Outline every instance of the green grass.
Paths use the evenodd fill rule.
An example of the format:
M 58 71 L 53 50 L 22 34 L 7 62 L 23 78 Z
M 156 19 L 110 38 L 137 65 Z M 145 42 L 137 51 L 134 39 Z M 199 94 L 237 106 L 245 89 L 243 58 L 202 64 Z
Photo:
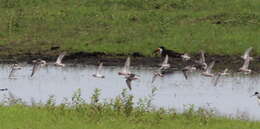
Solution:
M 79 112 L 75 110 L 71 109 L 63 109 L 58 107 L 51 109 L 46 108 L 48 107 L 37 107 L 15 106 L 9 107 L 0 107 L 1 118 L 0 119 L 0 128 L 3 129 L 61 129 L 260 129 L 260 122 L 253 122 L 238 120 L 233 120 L 222 118 L 209 118 L 206 122 L 202 122 L 200 117 L 195 116 L 191 118 L 187 116 L 181 115 L 161 114 L 161 115 L 157 112 L 151 113 L 147 113 L 142 116 L 131 116 L 119 115 L 114 111 L 105 111 L 104 113 L 100 114 L 91 113 L 91 111 L 85 111 L 85 113 Z
M 192 105 L 181 114 L 177 113 L 173 110 L 157 109 L 156 110 L 151 108 L 151 101 L 154 95 L 154 90 L 150 97 L 142 99 L 136 104 L 134 104 L 132 95 L 128 94 L 125 89 L 118 97 L 108 102 L 103 102 L 99 101 L 100 91 L 96 89 L 91 98 L 91 103 L 86 103 L 84 99 L 82 99 L 80 89 L 75 93 L 70 102 L 66 101 L 59 105 L 55 104 L 55 98 L 51 96 L 46 104 L 38 104 L 32 103 L 32 106 L 26 106 L 22 101 L 11 96 L 5 104 L 0 106 L 0 129 L 123 129 L 121 128 L 128 129 L 260 129 L 260 122 L 255 122 L 251 121 L 230 119 L 223 117 L 214 116 L 213 111 L 200 108 L 197 111 Z
M 49 49 L 53 46 L 61 46 L 61 51 L 65 50 L 70 53 L 82 51 L 89 52 L 103 52 L 113 54 L 126 54 L 138 52 L 149 57 L 154 49 L 161 45 L 179 52 L 184 52 L 195 53 L 202 49 L 211 54 L 224 55 L 235 55 L 243 53 L 244 50 L 250 46 L 254 46 L 254 55 L 260 55 L 260 31 L 259 27 L 260 23 L 260 0 L 193 0 L 87 0 L 43 0 L 0 0 L 1 3 L 0 8 L 1 13 L 0 16 L 0 42 L 1 50 L 0 55 L 20 54 L 29 53 L 44 53 L 42 54 L 54 53 Z

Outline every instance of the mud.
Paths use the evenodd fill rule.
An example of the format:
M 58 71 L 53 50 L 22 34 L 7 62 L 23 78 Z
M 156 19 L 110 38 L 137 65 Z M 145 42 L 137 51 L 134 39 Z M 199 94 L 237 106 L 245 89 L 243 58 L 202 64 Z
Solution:
M 72 53 L 68 54 L 64 57 L 63 62 L 71 65 L 72 66 L 77 66 L 78 64 L 83 65 L 96 65 L 100 62 L 103 62 L 105 66 L 120 66 L 124 65 L 125 60 L 127 56 L 131 56 L 131 66 L 158 67 L 163 60 L 163 58 L 157 55 L 154 55 L 150 57 L 144 56 L 141 54 L 136 52 L 130 55 L 118 54 L 108 54 L 100 52 L 89 53 L 85 52 L 78 52 L 76 53 Z M 243 61 L 240 56 L 213 55 L 205 55 L 206 57 L 206 62 L 209 63 L 212 61 L 215 61 L 215 64 L 214 69 L 219 70 L 221 70 L 225 68 L 231 69 L 233 72 L 237 72 L 239 68 L 243 65 Z M 32 60 L 40 58 L 45 60 L 48 62 L 54 62 L 56 59 L 58 55 L 56 54 L 45 53 L 45 54 L 41 53 L 35 54 L 30 53 L 26 53 L 22 55 L 15 55 L 1 56 L 0 59 L 1 57 L 0 63 L 14 63 L 25 62 L 31 64 Z M 188 65 L 189 65 L 193 64 L 189 61 L 184 61 L 180 58 L 176 58 L 170 57 L 169 59 L 169 63 L 170 63 L 172 67 L 180 69 Z M 254 57 L 254 59 L 250 64 L 249 68 L 250 67 L 253 71 L 260 72 L 260 57 Z M 200 56 L 200 54 L 196 54 L 191 56 L 193 60 L 199 60 Z

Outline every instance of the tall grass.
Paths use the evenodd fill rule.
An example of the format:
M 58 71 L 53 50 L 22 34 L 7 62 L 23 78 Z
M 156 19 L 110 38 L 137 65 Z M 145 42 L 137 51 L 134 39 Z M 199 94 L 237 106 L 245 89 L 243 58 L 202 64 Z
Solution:
M 118 129 L 123 128 L 127 129 L 146 128 L 159 129 L 157 128 L 186 129 L 218 129 L 222 128 L 235 129 L 257 129 L 260 127 L 260 123 L 251 121 L 243 120 L 227 119 L 229 118 L 215 116 L 215 113 L 211 110 L 202 108 L 196 109 L 192 106 L 189 106 L 182 114 L 178 113 L 174 110 L 159 109 L 155 109 L 151 106 L 151 102 L 155 94 L 155 90 L 146 98 L 139 100 L 138 103 L 134 103 L 133 99 L 134 97 L 125 90 L 122 91 L 120 95 L 113 99 L 108 101 L 100 101 L 101 90 L 96 89 L 91 98 L 91 102 L 88 103 L 82 98 L 80 90 L 76 91 L 70 101 L 66 98 L 62 104 L 56 104 L 55 97 L 51 96 L 46 103 L 36 103 L 32 101 L 33 104 L 28 105 L 28 104 L 10 94 L 5 102 L 0 105 L 0 129 L 15 129 L 13 128 L 25 129 L 31 128 L 36 129 L 67 129 L 71 128 L 76 129 L 88 128 L 95 129 L 110 129 L 114 128 Z
M 230 55 L 234 55 L 242 53 L 248 46 L 254 46 L 254 54 L 260 55 L 260 39 L 259 35 L 260 31 L 259 27 L 260 23 L 260 0 L 202 0 L 198 1 L 194 0 L 87 0 L 65 0 L 4 0 L 0 0 L 1 3 L 0 8 L 0 30 L 0 44 L 4 51 L 0 51 L 0 55 L 32 53 L 42 53 L 46 54 L 51 53 L 50 48 L 53 46 L 60 46 L 62 50 L 73 52 L 83 51 L 90 52 L 102 52 L 116 54 L 116 53 L 127 54 L 134 52 L 139 52 L 147 56 L 151 55 L 151 51 L 157 47 L 163 45 L 168 48 L 181 52 L 195 53 L 202 49 L 211 54 Z

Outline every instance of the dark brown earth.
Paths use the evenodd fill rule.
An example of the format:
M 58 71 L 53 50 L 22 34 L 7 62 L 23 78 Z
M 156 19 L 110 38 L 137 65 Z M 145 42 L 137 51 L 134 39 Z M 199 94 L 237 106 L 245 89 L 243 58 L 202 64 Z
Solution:
M 157 67 L 159 66 L 159 65 L 163 60 L 163 58 L 157 55 L 155 55 L 151 57 L 146 57 L 138 53 L 134 53 L 131 55 L 126 55 L 120 54 L 114 55 L 97 52 L 93 53 L 82 52 L 79 52 L 75 53 L 67 54 L 64 58 L 64 63 L 72 64 L 70 65 L 72 66 L 76 66 L 77 64 L 90 65 L 96 65 L 100 62 L 103 62 L 105 66 L 123 66 L 127 56 L 131 56 L 131 65 L 134 66 Z M 221 70 L 226 68 L 230 69 L 234 72 L 237 72 L 239 68 L 243 65 L 243 61 L 240 56 L 232 56 L 212 55 L 205 55 L 206 57 L 206 62 L 209 63 L 212 61 L 216 61 L 214 68 L 214 69 Z M 40 53 L 36 54 L 26 53 L 27 54 L 19 55 L 12 55 L 4 56 L 0 57 L 1 58 L 0 63 L 11 63 L 26 62 L 30 64 L 32 60 L 40 58 L 45 60 L 48 62 L 54 62 L 56 59 L 58 55 L 54 54 L 44 54 Z M 183 61 L 181 58 L 174 58 L 170 57 L 169 60 L 170 65 L 171 63 L 171 67 L 174 67 L 180 69 L 190 64 L 191 63 Z M 250 67 L 253 71 L 260 72 L 260 57 L 254 57 L 254 60 L 250 63 Z M 196 55 L 192 55 L 192 59 L 195 60 L 199 60 L 200 56 L 199 54 L 194 54 Z

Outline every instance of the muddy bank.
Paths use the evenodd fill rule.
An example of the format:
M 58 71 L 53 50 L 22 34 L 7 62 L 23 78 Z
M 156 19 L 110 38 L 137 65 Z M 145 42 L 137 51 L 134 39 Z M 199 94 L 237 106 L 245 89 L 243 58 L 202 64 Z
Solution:
M 117 55 L 107 54 L 98 52 L 92 53 L 82 52 L 78 52 L 76 53 L 72 53 L 68 54 L 65 56 L 63 61 L 73 66 L 76 66 L 77 64 L 84 65 L 96 65 L 100 62 L 103 62 L 105 66 L 120 66 L 124 65 L 125 60 L 127 56 L 131 56 L 131 66 L 135 66 L 158 67 L 161 62 L 162 62 L 163 58 L 159 57 L 161 56 L 155 55 L 150 57 L 144 56 L 138 53 L 134 53 L 131 55 L 115 54 Z M 243 65 L 243 61 L 240 56 L 232 56 L 212 55 L 206 55 L 206 62 L 208 63 L 214 60 L 216 63 L 214 67 L 214 69 L 218 69 L 220 70 L 226 68 L 228 68 L 235 72 Z M 32 60 L 40 58 L 45 60 L 48 62 L 54 62 L 59 54 L 41 53 L 35 54 L 28 53 L 27 53 L 20 55 L 16 55 L 0 56 L 0 63 L 10 63 L 25 62 L 31 64 Z M 170 57 L 169 60 L 170 65 L 171 63 L 171 67 L 175 67 L 180 69 L 187 65 L 191 65 L 191 62 L 186 62 L 179 58 L 174 57 Z M 250 64 L 250 68 L 255 71 L 260 72 L 260 57 L 254 57 L 254 62 L 253 60 Z M 198 54 L 193 55 L 191 56 L 193 60 L 199 60 L 200 56 L 199 52 Z

